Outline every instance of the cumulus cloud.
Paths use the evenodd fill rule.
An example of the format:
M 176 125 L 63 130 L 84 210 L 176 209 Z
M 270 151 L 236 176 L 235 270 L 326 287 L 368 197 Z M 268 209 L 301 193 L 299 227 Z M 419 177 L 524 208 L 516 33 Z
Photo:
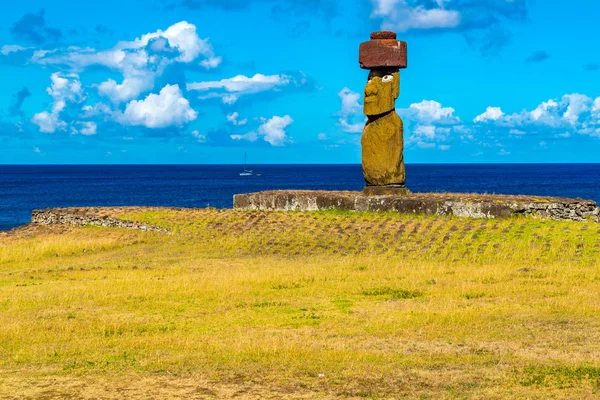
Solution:
M 143 100 L 134 100 L 128 103 L 123 114 L 119 120 L 124 124 L 138 126 L 144 126 L 151 129 L 162 128 L 175 125 L 180 126 L 195 120 L 198 113 L 191 108 L 188 100 L 184 98 L 178 85 L 167 85 L 161 90 L 159 94 L 150 94 Z
M 486 111 L 476 117 L 475 116 L 474 122 L 478 123 L 479 122 L 495 121 L 503 117 L 504 116 L 504 112 L 502 111 L 500 107 L 487 107 Z
M 407 141 L 407 145 L 415 145 L 421 148 L 436 148 L 436 146 L 441 149 L 443 148 L 447 150 L 449 145 L 440 143 L 447 141 L 450 137 L 452 130 L 451 128 L 432 125 L 416 125 Z
M 445 107 L 439 102 L 432 100 L 424 100 L 420 102 L 411 104 L 407 109 L 399 109 L 398 112 L 403 118 L 406 125 L 408 134 L 407 145 L 415 145 L 421 148 L 427 149 L 436 147 L 441 149 L 448 145 L 440 144 L 450 139 L 453 132 L 457 132 L 463 137 L 465 137 L 465 126 L 459 125 L 462 121 L 455 114 L 455 109 L 451 107 Z
M 208 140 L 207 139 L 206 135 L 202 134 L 197 130 L 193 130 L 191 133 L 194 138 L 200 143 L 204 143 Z
M 242 126 L 247 124 L 248 120 L 246 119 L 244 119 L 238 120 L 239 114 L 237 111 L 226 116 L 227 120 L 231 123 L 236 126 Z
M 221 58 L 216 56 L 208 39 L 202 39 L 198 36 L 196 26 L 185 21 L 181 21 L 164 30 L 148 33 L 132 41 L 123 41 L 118 43 L 111 49 L 98 51 L 97 49 L 72 47 L 50 51 L 37 52 L 31 61 L 43 65 L 63 65 L 71 68 L 76 71 L 81 71 L 90 66 L 101 66 L 118 71 L 124 76 L 121 84 L 111 79 L 96 85 L 100 94 L 107 97 L 115 103 L 125 102 L 136 98 L 141 94 L 153 89 L 156 78 L 163 74 L 167 66 L 177 63 L 190 64 L 203 57 L 199 64 L 208 69 L 217 67 L 221 62 Z
M 399 111 L 403 116 L 411 119 L 423 124 L 437 123 L 440 124 L 456 124 L 460 122 L 460 119 L 454 115 L 455 109 L 451 107 L 443 107 L 439 102 L 431 100 L 424 100 L 419 103 L 411 104 L 408 110 L 401 110 Z
M 294 121 L 288 114 L 282 117 L 276 115 L 269 119 L 263 118 L 255 118 L 260 124 L 258 128 L 244 134 L 231 134 L 230 138 L 234 140 L 245 140 L 251 142 L 255 142 L 262 137 L 263 140 L 276 147 L 283 146 L 289 141 L 286 130 Z M 230 122 L 237 120 L 237 113 L 233 113 L 228 116 Z
M 73 124 L 71 127 L 71 133 L 74 134 L 81 134 L 85 136 L 89 136 L 96 135 L 97 131 L 97 125 L 95 122 L 89 121 L 84 121 Z
M 289 115 L 285 115 L 284 117 L 275 116 L 270 119 L 265 121 L 259 128 L 259 134 L 263 136 L 264 140 L 271 144 L 273 146 L 283 146 L 287 139 L 287 137 L 285 129 L 293 123 L 293 119 Z
M 382 29 L 404 32 L 413 29 L 452 28 L 457 27 L 461 21 L 461 15 L 458 11 L 452 10 L 447 10 L 444 5 L 444 1 L 438 1 L 433 8 L 427 8 L 423 5 L 412 6 L 405 0 L 373 0 L 374 7 L 372 17 L 383 18 Z
M 68 124 L 60 119 L 61 115 L 69 103 L 74 103 L 79 104 L 85 100 L 85 95 L 79 76 L 75 74 L 52 73 L 51 78 L 51 86 L 47 88 L 46 92 L 52 97 L 52 103 L 51 112 L 45 111 L 34 115 L 32 122 L 39 126 L 41 132 L 48 133 L 53 133 L 59 130 L 65 130 Z
M 476 117 L 473 122 L 482 125 L 489 125 L 508 129 L 511 134 L 523 135 L 532 130 L 536 132 L 545 132 L 549 135 L 556 137 L 569 137 L 571 132 L 593 136 L 600 125 L 600 97 L 595 99 L 583 94 L 574 93 L 565 95 L 559 100 L 551 99 L 541 103 L 531 111 L 524 110 L 519 113 L 505 114 L 499 107 L 488 107 L 486 112 Z
M 211 57 L 207 59 L 200 62 L 200 65 L 207 69 L 213 69 L 218 67 L 222 62 L 222 57 L 218 56 L 211 56 Z
M 494 52 L 510 41 L 511 35 L 507 28 L 506 22 L 525 20 L 528 14 L 528 0 L 383 0 L 371 0 L 373 8 L 371 17 L 381 21 L 381 28 L 402 32 L 410 30 L 416 32 L 427 32 L 432 30 L 461 33 L 469 43 L 484 53 Z
M 82 122 L 82 128 L 80 129 L 80 133 L 84 135 L 95 135 L 97 132 L 97 127 L 96 123 L 87 121 L 86 122 Z
M 596 122 L 600 123 L 600 97 L 599 97 L 595 99 L 592 106 L 592 113 L 594 117 L 598 119 L 598 121 Z
M 60 119 L 58 114 L 50 113 L 46 111 L 42 112 L 34 115 L 32 122 L 39 126 L 40 132 L 47 133 L 53 133 L 59 130 L 66 130 L 68 124 Z
M 251 77 L 240 75 L 230 78 L 214 81 L 196 82 L 187 84 L 187 91 L 193 91 L 208 92 L 208 94 L 200 98 L 203 99 L 218 97 L 226 104 L 234 104 L 241 96 L 245 95 L 274 90 L 280 90 L 284 87 L 292 83 L 292 77 L 284 74 L 272 75 L 255 74 Z
M 344 132 L 353 133 L 359 133 L 363 131 L 365 124 L 365 118 L 363 114 L 363 107 L 359 101 L 362 96 L 346 87 L 341 90 L 338 95 L 342 103 L 341 109 L 337 115 L 338 117 L 338 126 L 340 126 Z
M 151 73 L 141 72 L 138 76 L 125 78 L 121 84 L 112 79 L 109 79 L 96 86 L 100 94 L 107 97 L 115 103 L 120 103 L 137 97 L 142 93 L 153 88 L 154 84 L 154 75 Z

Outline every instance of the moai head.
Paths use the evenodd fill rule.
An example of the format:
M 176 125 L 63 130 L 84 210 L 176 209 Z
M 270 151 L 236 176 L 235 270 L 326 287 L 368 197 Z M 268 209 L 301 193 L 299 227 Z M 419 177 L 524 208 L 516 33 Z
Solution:
M 371 33 L 371 40 L 361 44 L 360 51 L 359 60 L 361 68 L 366 69 L 370 69 L 369 80 L 365 89 L 364 108 L 365 115 L 370 116 L 376 116 L 391 111 L 395 108 L 395 100 L 398 98 L 400 90 L 400 79 L 399 68 L 407 68 L 407 47 L 405 42 L 396 40 L 396 34 L 388 31 Z
M 398 98 L 400 89 L 400 75 L 398 70 L 382 69 L 379 69 L 370 71 L 369 80 L 366 86 L 364 96 L 364 114 L 367 116 L 376 116 L 391 111 L 395 108 L 395 100 Z

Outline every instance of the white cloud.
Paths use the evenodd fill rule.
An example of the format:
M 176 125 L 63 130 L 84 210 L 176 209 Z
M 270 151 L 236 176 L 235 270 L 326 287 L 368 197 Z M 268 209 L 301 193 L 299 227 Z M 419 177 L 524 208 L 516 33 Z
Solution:
M 122 123 L 130 125 L 141 125 L 151 129 L 158 128 L 163 128 L 175 125 L 179 126 L 197 119 L 197 112 L 191 108 L 188 100 L 184 98 L 178 85 L 167 85 L 161 90 L 159 94 L 150 94 L 143 100 L 134 100 L 127 104 L 125 111 L 120 118 Z
M 417 141 L 416 144 L 419 148 L 428 149 L 436 148 L 434 147 L 437 146 L 433 143 L 430 143 L 421 141 Z
M 193 137 L 195 137 L 198 142 L 201 143 L 205 143 L 207 140 L 206 136 L 203 134 L 202 134 L 197 130 L 193 130 L 191 133 Z
M 268 120 L 264 121 L 262 125 L 258 129 L 259 134 L 263 136 L 264 140 L 271 144 L 273 146 L 283 146 L 287 139 L 287 137 L 285 129 L 293 123 L 293 119 L 289 115 L 285 115 L 284 117 L 275 116 Z
M 552 115 L 555 108 L 559 106 L 559 104 L 553 100 L 549 100 L 548 102 L 543 102 L 534 110 L 530 114 L 534 121 L 540 121 L 549 124 L 553 122 L 550 122 L 554 119 Z
M 51 75 L 51 86 L 45 90 L 52 98 L 52 108 L 51 112 L 44 111 L 34 115 L 32 122 L 39 126 L 41 132 L 48 133 L 53 133 L 59 130 L 66 130 L 68 124 L 60 118 L 68 103 L 82 103 L 85 99 L 84 91 L 78 75 L 74 74 L 64 74 L 56 72 Z
M 52 108 L 53 112 L 61 112 L 65 107 L 67 102 L 80 103 L 85 99 L 81 82 L 78 75 L 74 74 L 69 74 L 65 75 L 60 73 L 53 73 L 51 76 L 52 85 L 45 91 L 53 98 L 53 106 Z
M 366 118 L 363 114 L 363 107 L 359 102 L 361 95 L 345 87 L 337 94 L 341 100 L 342 104 L 340 112 L 338 114 L 338 126 L 340 126 L 344 132 L 353 133 L 358 133 L 362 132 L 365 126 L 365 122 Z M 359 120 L 361 122 L 350 122 Z
M 321 132 L 318 136 L 318 140 L 321 141 L 326 141 L 328 139 L 326 134 L 322 133 Z
M 99 93 L 107 97 L 115 103 L 120 103 L 137 97 L 141 93 L 150 90 L 154 87 L 154 78 L 153 74 L 149 73 L 134 77 L 125 78 L 121 84 L 119 84 L 112 79 L 108 79 L 107 81 L 103 82 L 97 86 Z
M 123 80 L 120 84 L 111 79 L 96 85 L 100 94 L 107 97 L 115 103 L 125 102 L 136 98 L 142 93 L 153 89 L 157 77 L 161 76 L 168 65 L 175 63 L 191 63 L 201 56 L 206 58 L 199 63 L 208 69 L 217 67 L 221 62 L 221 57 L 216 57 L 208 39 L 199 39 L 195 25 L 182 21 L 171 26 L 164 31 L 160 30 L 146 34 L 132 41 L 122 41 L 116 44 L 112 49 L 98 51 L 92 48 L 81 48 L 73 47 L 51 51 L 44 51 L 36 52 L 31 62 L 47 65 L 65 65 L 79 71 L 93 65 L 100 65 L 121 72 Z
M 563 98 L 563 103 L 568 103 L 567 109 L 563 115 L 564 120 L 565 120 L 572 125 L 576 125 L 579 121 L 579 117 L 585 112 L 590 110 L 590 106 L 592 102 L 591 98 L 585 95 L 577 94 L 573 94 L 569 95 L 565 95 Z
M 53 133 L 59 130 L 64 130 L 68 127 L 67 123 L 59 119 L 59 115 L 54 113 L 49 113 L 46 111 L 42 112 L 34 115 L 32 122 L 39 126 L 40 132 L 47 133 Z
M 229 137 L 234 140 L 246 140 L 252 142 L 256 142 L 254 141 L 258 140 L 258 134 L 255 132 L 249 132 L 249 133 L 242 135 L 238 134 L 232 135 Z
M 416 121 L 420 123 L 427 124 L 435 123 L 440 124 L 456 124 L 460 122 L 460 119 L 454 115 L 455 109 L 451 107 L 443 107 L 439 102 L 431 100 L 423 100 L 423 102 L 411 104 L 408 110 L 398 110 L 405 117 Z
M 503 111 L 502 111 L 500 107 L 488 107 L 484 113 L 477 116 L 474 120 L 474 122 L 478 123 L 480 122 L 495 121 L 501 118 L 505 115 Z
M 424 139 L 431 140 L 435 139 L 436 127 L 434 126 L 426 126 L 418 125 L 414 131 L 414 135 L 419 138 Z
M 223 95 L 222 98 L 222 103 L 230 105 L 236 103 L 239 98 L 239 96 L 235 95 Z
M 431 100 L 424 100 L 420 102 L 411 104 L 408 109 L 399 109 L 398 112 L 405 121 L 405 135 L 409 135 L 407 141 L 407 145 L 415 145 L 420 148 L 431 149 L 437 147 L 441 150 L 446 149 L 445 145 L 440 145 L 438 147 L 435 143 L 444 142 L 450 139 L 452 131 L 460 133 L 461 137 L 465 137 L 469 130 L 463 125 L 459 125 L 461 122 L 460 118 L 454 115 L 455 109 L 451 107 L 443 107 L 441 103 Z
M 407 141 L 407 145 L 411 145 L 415 144 L 421 148 L 435 148 L 437 143 L 446 141 L 450 138 L 451 128 L 441 126 L 429 125 L 416 125 Z M 449 149 L 449 145 L 439 145 L 439 149 Z
M 597 114 L 600 102 L 585 95 L 575 93 L 573 94 L 565 94 L 559 101 L 551 99 L 541 103 L 531 111 L 524 110 L 507 116 L 499 107 L 488 107 L 487 111 L 475 118 L 474 123 L 485 123 L 489 125 L 510 129 L 509 134 L 524 134 L 529 130 L 534 129 L 538 132 L 545 131 L 556 137 L 564 137 L 566 133 L 573 132 L 591 135 L 594 131 L 596 125 L 600 125 L 600 119 Z
M 595 99 L 592 106 L 592 113 L 594 117 L 598 119 L 598 123 L 600 123 L 600 97 L 599 97 Z
M 412 6 L 405 0 L 372 0 L 374 7 L 372 17 L 382 19 L 382 29 L 403 32 L 413 29 L 454 28 L 460 24 L 461 20 L 461 14 L 454 10 L 447 10 L 444 5 L 445 2 L 441 0 L 436 1 L 438 7 L 430 8 L 426 8 L 423 6 Z
M 97 116 L 102 115 L 109 115 L 109 116 L 113 114 L 113 112 L 109 106 L 103 103 L 96 103 L 92 106 L 88 105 L 84 105 L 81 110 L 83 111 L 82 118 L 87 119 Z
M 234 113 L 227 115 L 226 117 L 229 122 L 236 126 L 242 126 L 247 124 L 248 120 L 246 119 L 238 120 L 239 115 L 238 112 L 234 112 Z
M 12 53 L 14 53 L 27 50 L 32 49 L 31 47 L 25 47 L 18 45 L 5 45 L 1 47 L 0 53 L 5 56 L 6 56 Z
M 210 92 L 205 96 L 201 97 L 201 99 L 220 97 L 225 104 L 232 104 L 236 102 L 240 96 L 250 94 L 274 90 L 278 90 L 290 84 L 292 80 L 290 76 L 282 74 L 269 76 L 261 74 L 256 74 L 251 77 L 242 75 L 238 75 L 232 78 L 224 79 L 217 81 L 211 81 L 187 83 L 187 91 L 195 90 L 196 91 Z
M 79 123 L 83 126 L 79 129 L 79 133 L 83 135 L 88 136 L 95 135 L 97 132 L 97 125 L 95 122 L 87 121 L 86 121 Z
M 206 68 L 207 69 L 213 69 L 219 66 L 222 62 L 222 57 L 218 56 L 219 57 L 211 57 L 207 59 L 200 62 L 200 65 Z
M 214 58 L 213 50 L 207 39 L 200 39 L 197 34 L 196 30 L 196 26 L 185 21 L 182 21 L 171 26 L 165 31 L 159 30 L 155 32 L 146 34 L 132 42 L 125 42 L 121 48 L 141 48 L 147 46 L 151 40 L 159 38 L 166 38 L 170 46 L 178 49 L 180 55 L 178 58 L 179 61 L 188 63 L 193 61 L 200 55 L 207 56 L 208 60 Z M 220 61 L 214 66 L 218 66 Z M 213 60 L 212 64 L 216 64 Z

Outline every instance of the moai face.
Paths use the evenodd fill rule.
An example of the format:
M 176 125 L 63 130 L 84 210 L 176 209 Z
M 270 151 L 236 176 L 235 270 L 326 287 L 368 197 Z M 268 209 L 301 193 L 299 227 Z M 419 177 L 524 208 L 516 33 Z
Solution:
M 394 110 L 395 106 L 395 100 L 399 97 L 400 87 L 400 75 L 398 70 L 379 69 L 370 71 L 369 80 L 365 88 L 364 101 L 364 114 L 367 116 L 376 116 Z

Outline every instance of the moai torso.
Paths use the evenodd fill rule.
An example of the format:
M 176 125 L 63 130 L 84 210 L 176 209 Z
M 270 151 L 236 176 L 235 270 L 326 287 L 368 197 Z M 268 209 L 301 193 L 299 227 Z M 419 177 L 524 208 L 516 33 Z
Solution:
M 369 121 L 364 129 L 361 141 L 362 145 L 363 173 L 365 180 L 369 186 L 400 186 L 404 185 L 406 181 L 406 177 L 403 153 L 403 121 L 394 111 L 373 121 Z
M 400 77 L 399 68 L 406 68 L 406 44 L 396 40 L 396 35 L 391 32 L 378 32 L 371 35 L 372 41 L 361 44 L 360 61 L 362 68 L 371 70 L 365 90 L 364 103 L 364 112 L 368 119 L 361 141 L 362 145 L 362 160 L 364 177 L 368 187 L 389 187 L 400 188 L 404 187 L 406 180 L 404 160 L 403 122 L 395 111 L 395 101 L 398 97 L 400 92 Z

